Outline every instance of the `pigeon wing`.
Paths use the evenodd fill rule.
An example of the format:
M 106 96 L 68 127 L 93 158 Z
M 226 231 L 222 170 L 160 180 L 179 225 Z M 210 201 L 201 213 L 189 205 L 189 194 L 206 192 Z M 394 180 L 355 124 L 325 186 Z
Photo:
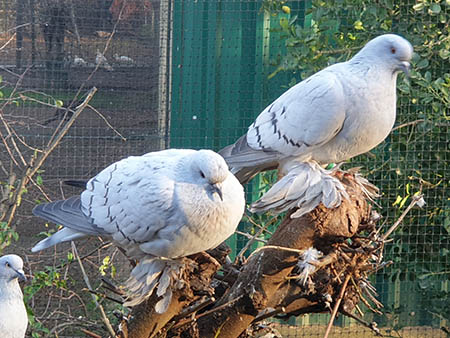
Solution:
M 339 79 L 339 73 L 332 70 L 338 67 L 330 67 L 301 82 L 286 92 L 264 110 L 250 127 L 247 136 L 247 141 L 250 147 L 256 150 L 267 150 L 276 151 L 286 156 L 297 156 L 307 152 L 312 148 L 319 146 L 331 140 L 342 128 L 346 115 L 345 99 L 344 90 Z

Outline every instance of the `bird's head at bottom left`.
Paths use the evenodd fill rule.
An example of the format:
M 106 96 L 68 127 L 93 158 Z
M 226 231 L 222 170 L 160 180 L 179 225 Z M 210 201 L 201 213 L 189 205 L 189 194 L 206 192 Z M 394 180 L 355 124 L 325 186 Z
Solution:
M 18 256 L 14 254 L 11 254 L 0 257 L 0 279 L 5 279 L 9 280 L 18 279 L 26 282 L 26 277 L 23 268 L 23 260 Z

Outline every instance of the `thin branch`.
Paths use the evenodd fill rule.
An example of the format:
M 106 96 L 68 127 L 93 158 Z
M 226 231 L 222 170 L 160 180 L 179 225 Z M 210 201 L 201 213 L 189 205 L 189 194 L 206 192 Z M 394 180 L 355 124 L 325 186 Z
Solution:
M 411 202 L 405 210 L 397 220 L 390 228 L 386 233 L 381 236 L 381 240 L 385 241 L 390 235 L 393 231 L 395 231 L 404 218 L 414 206 L 422 200 L 423 200 L 423 196 L 424 195 L 420 194 L 413 197 Z
M 181 321 L 172 327 L 175 329 L 185 325 L 204 316 L 208 315 L 215 312 L 223 309 L 227 307 L 241 299 L 244 295 L 241 295 L 223 304 L 205 312 L 198 315 L 193 318 L 188 319 Z
M 351 274 L 348 274 L 341 288 L 339 295 L 332 312 L 326 331 L 324 335 L 324 338 L 328 338 L 328 336 L 331 331 L 332 326 L 341 302 L 345 293 L 349 280 L 350 282 Z
M 420 123 L 425 122 L 425 119 L 419 119 L 414 121 L 413 121 L 399 125 L 393 128 L 392 131 L 394 131 L 411 125 L 415 125 Z
M 97 301 L 95 294 L 91 294 L 93 300 L 96 305 L 99 309 L 101 314 L 102 320 L 110 334 L 114 337 L 116 336 L 115 332 L 110 323 L 101 304 Z M 84 267 L 81 260 L 76 248 L 75 244 L 73 241 L 71 242 L 72 250 L 74 255 L 77 259 L 86 285 L 88 287 L 89 291 L 93 291 L 88 277 L 84 269 Z
M 113 132 L 117 134 L 123 141 L 127 141 L 127 139 L 111 125 L 107 120 L 98 110 L 93 107 L 89 105 L 87 106 L 94 111 L 107 125 L 107 126 L 113 130 Z
M 9 39 L 8 41 L 4 43 L 4 45 L 0 47 L 0 51 L 4 49 L 16 36 L 16 33 L 14 33 Z

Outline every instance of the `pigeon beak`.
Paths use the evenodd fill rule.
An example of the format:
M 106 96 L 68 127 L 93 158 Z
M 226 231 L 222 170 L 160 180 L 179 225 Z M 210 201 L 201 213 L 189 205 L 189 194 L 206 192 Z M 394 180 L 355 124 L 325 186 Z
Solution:
M 17 269 L 19 270 L 15 270 L 15 271 L 17 274 L 18 279 L 21 281 L 27 281 L 27 279 L 23 270 L 21 269 Z
M 222 202 L 223 200 L 223 196 L 222 192 L 218 183 L 215 183 L 210 185 L 211 189 L 211 194 L 217 193 L 219 196 Z
M 411 76 L 410 75 L 411 66 L 409 62 L 405 61 L 403 61 L 400 63 L 399 70 L 400 70 L 404 72 L 407 77 Z

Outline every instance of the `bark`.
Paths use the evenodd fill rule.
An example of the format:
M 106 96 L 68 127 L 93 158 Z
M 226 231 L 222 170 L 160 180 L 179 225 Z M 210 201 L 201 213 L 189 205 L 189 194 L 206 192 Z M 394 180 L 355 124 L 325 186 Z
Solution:
M 166 312 L 159 314 L 154 311 L 154 306 L 159 298 L 154 294 L 145 302 L 133 308 L 131 315 L 128 320 L 122 322 L 122 330 L 118 336 L 122 338 L 144 338 L 153 337 L 173 318 L 180 313 L 182 309 L 205 296 L 212 297 L 214 290 L 210 285 L 214 275 L 224 261 L 226 256 L 230 251 L 227 246 L 222 245 L 217 248 L 206 253 L 201 253 L 185 258 L 185 263 L 187 267 L 184 272 L 185 288 L 173 292 L 172 301 Z
M 345 185 L 350 198 L 343 201 L 340 207 L 331 210 L 321 206 L 301 218 L 291 219 L 289 213 L 270 239 L 266 247 L 252 254 L 242 266 L 224 266 L 224 271 L 230 272 L 222 276 L 214 276 L 217 266 L 213 267 L 207 264 L 207 268 L 189 271 L 186 276 L 188 287 L 178 291 L 167 313 L 156 317 L 152 311 L 156 300 L 152 297 L 144 307 L 133 309 L 134 316 L 128 325 L 130 332 L 129 337 L 153 337 L 159 330 L 158 337 L 218 337 L 225 338 L 246 337 L 244 331 L 253 323 L 270 316 L 286 316 L 327 311 L 336 300 L 341 290 L 342 276 L 357 271 L 360 264 L 367 270 L 367 262 L 373 251 L 369 252 L 349 248 L 350 253 L 346 254 L 340 251 L 345 239 L 353 237 L 364 229 L 368 229 L 370 209 L 360 188 L 355 182 L 353 175 L 343 175 L 339 178 Z M 312 247 L 320 250 L 325 257 L 315 273 L 311 284 L 306 285 L 288 277 L 296 272 L 301 253 L 297 250 L 304 250 Z M 201 296 L 202 287 L 218 300 L 211 305 L 188 315 L 181 314 Z M 359 300 L 354 291 L 347 288 L 346 297 L 342 303 L 346 310 L 351 309 Z M 199 277 L 203 276 L 203 284 L 193 291 L 192 286 Z M 324 300 L 324 295 L 331 296 L 332 302 Z M 211 281 L 216 288 L 211 291 Z M 360 245 L 356 239 L 354 246 Z
M 239 276 L 227 295 L 217 305 L 237 300 L 233 305 L 223 310 L 201 318 L 198 322 L 201 337 L 213 337 L 228 338 L 237 337 L 248 328 L 259 312 L 269 307 L 275 308 L 284 305 L 284 292 L 288 295 L 293 293 L 286 290 L 278 292 L 281 286 L 285 284 L 286 278 L 292 271 L 299 258 L 298 254 L 284 250 L 274 249 L 263 250 L 252 256 L 244 267 Z M 267 245 L 273 245 L 302 250 L 313 246 L 328 255 L 333 243 L 354 235 L 361 223 L 368 219 L 368 207 L 361 191 L 353 182 L 349 176 L 344 180 L 351 200 L 344 200 L 340 207 L 332 210 L 320 206 L 312 212 L 300 218 L 291 219 L 288 214 L 271 238 Z M 310 301 L 302 299 L 290 306 L 298 308 L 307 308 L 317 305 L 318 301 Z

